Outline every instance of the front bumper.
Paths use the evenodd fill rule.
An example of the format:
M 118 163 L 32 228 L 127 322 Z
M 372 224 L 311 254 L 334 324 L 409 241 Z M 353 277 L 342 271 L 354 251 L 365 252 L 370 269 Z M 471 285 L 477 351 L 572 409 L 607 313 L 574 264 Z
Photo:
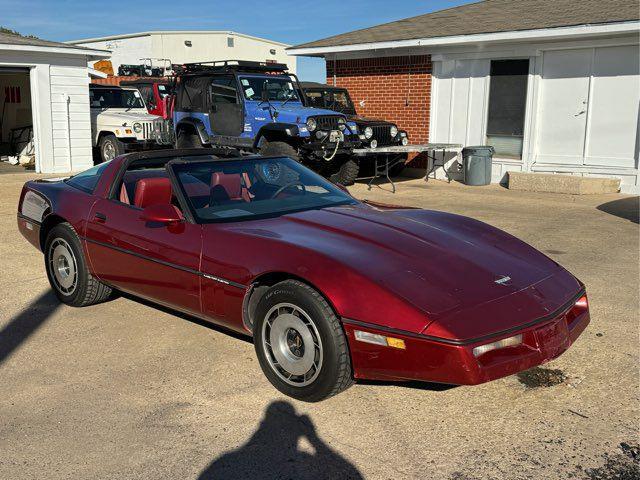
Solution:
M 475 385 L 511 375 L 545 363 L 559 356 L 572 345 L 589 323 L 590 317 L 588 308 L 577 314 L 570 308 L 551 319 L 516 331 L 471 343 L 435 339 L 419 334 L 395 331 L 345 319 L 343 323 L 350 348 L 355 378 L 378 380 L 413 380 L 460 385 Z M 354 336 L 357 330 L 403 339 L 406 349 L 399 349 L 357 341 Z M 490 351 L 476 358 L 472 351 L 476 347 L 518 334 L 524 335 L 522 344 Z
M 314 135 L 312 135 L 302 143 L 300 147 L 306 151 L 320 155 L 331 154 L 336 150 L 336 143 L 338 146 L 337 154 L 351 153 L 356 148 L 360 147 L 361 143 L 357 135 L 344 135 L 342 140 L 338 142 L 333 142 L 327 137 L 319 139 Z

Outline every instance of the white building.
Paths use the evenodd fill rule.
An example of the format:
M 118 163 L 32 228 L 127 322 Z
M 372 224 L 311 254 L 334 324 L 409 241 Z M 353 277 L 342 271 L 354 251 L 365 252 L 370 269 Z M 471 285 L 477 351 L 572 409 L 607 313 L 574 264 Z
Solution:
M 119 66 L 123 64 L 138 65 L 144 63 L 145 59 L 153 59 L 154 65 L 161 65 L 160 59 L 166 59 L 175 64 L 203 61 L 235 59 L 233 60 L 269 61 L 288 64 L 291 71 L 295 73 L 296 65 L 295 57 L 288 57 L 285 50 L 290 45 L 230 31 L 150 31 L 144 32 L 85 39 L 70 41 L 65 43 L 91 48 L 108 50 L 112 52 L 110 59 L 116 75 Z
M 296 46 L 288 50 L 290 54 L 325 57 L 328 81 L 349 88 L 356 102 L 366 100 L 365 114 L 382 115 L 406 127 L 412 137 L 423 141 L 477 145 L 489 144 L 495 147 L 493 182 L 505 181 L 506 171 L 540 172 L 618 178 L 623 192 L 640 193 L 638 162 L 640 143 L 639 123 L 640 89 L 639 45 L 640 13 L 637 1 L 621 0 L 486 0 L 348 33 Z
M 32 127 L 36 167 L 36 171 L 46 173 L 80 171 L 93 166 L 88 86 L 89 80 L 88 62 L 110 57 L 108 52 L 24 37 L 16 35 L 0 33 L 0 115 L 1 131 L 0 144 L 6 152 L 11 132 L 24 127 Z

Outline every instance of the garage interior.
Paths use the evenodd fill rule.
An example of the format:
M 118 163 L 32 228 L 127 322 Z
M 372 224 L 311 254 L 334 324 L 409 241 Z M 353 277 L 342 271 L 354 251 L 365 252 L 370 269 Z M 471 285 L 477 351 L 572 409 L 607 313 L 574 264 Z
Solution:
M 0 68 L 0 159 L 3 164 L 30 166 L 35 166 L 35 150 L 33 138 L 33 120 L 30 81 L 30 73 L 28 68 L 6 68 Z

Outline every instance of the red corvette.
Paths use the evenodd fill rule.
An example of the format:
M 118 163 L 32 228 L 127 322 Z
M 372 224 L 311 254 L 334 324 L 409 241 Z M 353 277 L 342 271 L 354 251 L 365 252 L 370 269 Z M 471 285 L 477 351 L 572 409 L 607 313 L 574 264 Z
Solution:
M 562 354 L 589 324 L 589 307 L 583 284 L 561 266 L 522 241 L 491 226 L 469 218 L 435 211 L 380 207 L 357 201 L 343 190 L 290 159 L 257 157 L 218 159 L 205 150 L 181 150 L 129 154 L 66 179 L 26 182 L 19 202 L 18 225 L 23 235 L 43 253 L 49 282 L 62 302 L 79 307 L 107 300 L 115 288 L 252 336 L 261 367 L 272 384 L 285 394 L 305 401 L 318 401 L 348 388 L 355 379 L 412 380 L 471 385 L 489 381 L 539 365 Z

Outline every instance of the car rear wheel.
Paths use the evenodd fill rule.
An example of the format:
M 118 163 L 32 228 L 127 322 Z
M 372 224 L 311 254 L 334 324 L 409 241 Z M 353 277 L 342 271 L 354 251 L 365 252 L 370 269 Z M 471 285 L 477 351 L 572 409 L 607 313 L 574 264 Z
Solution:
M 125 148 L 123 143 L 116 138 L 112 133 L 101 138 L 100 145 L 100 157 L 102 162 L 106 162 L 112 160 L 118 156 L 125 153 Z
M 86 306 L 104 301 L 111 295 L 112 289 L 95 279 L 88 270 L 82 247 L 78 236 L 69 223 L 62 223 L 53 227 L 47 236 L 44 249 L 45 255 L 46 272 L 51 286 L 59 299 L 64 303 L 79 307 Z
M 287 280 L 270 287 L 258 302 L 255 315 L 254 344 L 261 368 L 271 383 L 282 393 L 302 401 L 315 402 L 328 398 L 348 388 L 353 383 L 352 372 L 346 337 L 335 314 L 324 298 L 315 290 L 302 282 L 294 280 Z

